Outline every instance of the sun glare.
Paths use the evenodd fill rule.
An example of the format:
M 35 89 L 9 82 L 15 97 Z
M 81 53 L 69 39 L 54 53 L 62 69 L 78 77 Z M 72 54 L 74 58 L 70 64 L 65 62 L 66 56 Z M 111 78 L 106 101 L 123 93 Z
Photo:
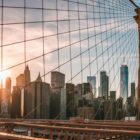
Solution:
M 10 71 L 2 71 L 4 72 L 0 72 L 0 83 L 3 84 L 1 83 L 5 84 L 5 82 L 6 78 L 10 76 L 11 75 Z

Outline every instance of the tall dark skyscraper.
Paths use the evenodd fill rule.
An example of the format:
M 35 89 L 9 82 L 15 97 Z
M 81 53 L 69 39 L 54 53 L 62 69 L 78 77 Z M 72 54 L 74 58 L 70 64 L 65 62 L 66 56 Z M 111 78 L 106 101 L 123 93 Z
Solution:
M 75 88 L 75 85 L 70 83 L 66 83 L 66 106 L 67 104 L 66 109 L 66 116 L 69 120 L 70 117 L 73 117 L 74 113 L 74 98 L 75 90 L 74 92 Z
M 135 95 L 135 83 L 131 83 L 131 96 L 134 97 Z
M 15 86 L 13 88 L 12 97 L 11 112 L 11 117 L 14 118 L 20 118 L 21 116 L 21 91 L 19 87 Z
M 60 118 L 61 104 L 61 90 L 64 88 L 65 84 L 65 74 L 61 73 L 57 71 L 52 71 L 51 74 L 51 89 L 50 104 L 50 118 L 52 119 L 56 119 Z
M 101 96 L 106 98 L 107 99 L 108 99 L 108 95 L 109 85 L 109 79 L 107 75 L 106 76 L 106 71 L 101 71 L 100 74 L 100 88 Z
M 30 82 L 30 84 L 29 84 L 25 87 L 24 102 L 25 103 L 24 106 L 24 117 L 27 118 L 34 119 L 32 118 L 41 119 L 47 119 L 49 118 L 50 100 L 50 84 L 43 82 L 42 81 L 40 75 L 39 73 L 39 75 L 36 80 L 37 81 Z
M 128 95 L 128 66 L 126 65 L 122 65 L 120 68 L 120 95 L 123 99 L 123 103 L 125 103 L 127 99 Z
M 25 80 L 24 78 L 25 85 L 29 84 L 31 82 L 30 71 L 28 65 L 27 65 L 24 72 L 24 76 Z

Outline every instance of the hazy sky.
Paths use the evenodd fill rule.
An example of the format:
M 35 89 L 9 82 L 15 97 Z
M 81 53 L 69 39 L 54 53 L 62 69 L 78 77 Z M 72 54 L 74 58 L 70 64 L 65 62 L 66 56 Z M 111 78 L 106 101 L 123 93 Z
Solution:
M 132 17 L 135 15 L 133 7 L 126 7 L 125 2 L 129 4 L 129 0 L 123 0 L 122 3 L 118 3 L 117 0 L 109 0 L 105 1 L 99 0 L 91 1 L 93 0 L 79 0 L 80 4 L 77 4 L 77 0 L 71 0 L 69 3 L 64 0 L 58 0 L 57 4 L 55 0 L 44 0 L 43 9 L 44 7 L 43 15 L 44 15 L 42 19 L 42 4 L 41 0 L 26 0 L 26 15 L 24 15 L 24 0 L 3 0 L 4 4 L 3 15 L 3 26 L 1 26 L 0 31 L 3 27 L 3 40 L 0 44 L 5 46 L 1 49 L 3 56 L 3 63 L 2 67 L 4 70 L 9 69 L 11 72 L 11 76 L 15 85 L 15 77 L 24 71 L 25 63 L 26 60 L 32 74 L 32 80 L 35 80 L 39 72 L 44 76 L 44 67 L 45 65 L 46 82 L 50 82 L 50 74 L 47 74 L 52 70 L 58 70 L 57 66 L 60 66 L 60 72 L 66 73 L 66 81 L 71 81 L 75 83 L 81 83 L 81 81 L 86 82 L 86 77 L 89 75 L 95 75 L 97 78 L 97 85 L 99 82 L 99 75 L 101 70 L 106 70 L 108 75 L 110 76 L 110 86 L 112 90 L 118 90 L 119 78 L 119 68 L 122 63 L 127 63 L 130 68 L 130 82 L 136 80 L 136 75 L 132 75 L 131 71 L 137 73 L 137 68 L 130 67 L 131 65 L 137 66 L 137 62 L 135 58 L 137 54 L 137 37 L 136 25 Z M 80 72 L 83 68 L 82 76 Z M 24 20 L 25 19 L 26 23 L 24 26 Z M 42 25 L 42 20 L 45 21 Z M 0 20 L 2 18 L 0 13 Z M 42 55 L 44 52 L 44 58 Z M 91 66 L 88 66 L 90 62 Z M 123 62 L 124 58 L 125 62 Z M 1 6 L 1 0 L 0 1 Z
M 138 5 L 140 5 L 140 0 L 135 0 Z

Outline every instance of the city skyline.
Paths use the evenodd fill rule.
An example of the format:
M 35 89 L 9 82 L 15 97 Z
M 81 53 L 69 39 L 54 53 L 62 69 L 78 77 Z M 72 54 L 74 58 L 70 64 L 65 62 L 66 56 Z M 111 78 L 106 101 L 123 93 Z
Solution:
M 109 139 L 140 139 L 140 47 L 140 0 L 0 0 L 0 129 L 0 139 L 20 140 L 30 139 L 49 140 L 47 139 L 78 140 Z
M 4 0 L 3 19 L 4 20 L 0 19 L 3 24 L 3 41 L 1 41 L 3 48 L 1 51 L 1 55 L 3 55 L 1 66 L 1 72 L 0 77 L 4 77 L 2 75 L 9 75 L 12 79 L 13 86 L 16 82 L 15 78 L 24 70 L 26 64 L 29 65 L 32 73 L 31 78 L 34 81 L 39 72 L 45 82 L 50 82 L 50 73 L 54 70 L 62 72 L 66 75 L 66 81 L 69 82 L 79 83 L 79 81 L 86 81 L 87 77 L 93 75 L 97 77 L 96 81 L 97 85 L 100 85 L 99 74 L 100 76 L 99 70 L 106 70 L 108 75 L 110 75 L 110 80 L 112 84 L 110 86 L 110 90 L 118 89 L 119 81 L 119 76 L 114 75 L 119 75 L 118 71 L 120 66 L 123 62 L 124 57 L 125 57 L 127 65 L 131 68 L 130 73 L 130 80 L 137 82 L 137 75 L 133 75 L 133 65 L 137 65 L 138 61 L 136 60 L 137 56 L 137 47 L 136 45 L 138 41 L 136 37 L 134 43 L 135 48 L 131 52 L 131 47 L 130 43 L 125 41 L 127 37 L 131 40 L 134 40 L 128 36 L 122 37 L 128 32 L 134 31 L 136 35 L 137 31 L 135 28 L 136 25 L 132 17 L 130 24 L 126 27 L 124 21 L 120 18 L 116 21 L 105 9 L 99 9 L 100 3 L 97 1 L 93 2 L 89 0 L 86 2 L 90 5 L 94 5 L 95 9 L 91 6 L 86 7 L 85 5 L 86 1 L 79 1 L 83 4 L 75 4 L 72 2 L 69 3 L 65 1 L 60 0 L 56 9 L 56 0 L 47 0 L 44 4 L 43 9 L 44 7 L 44 40 L 42 37 L 42 11 L 38 9 L 27 9 L 25 17 L 27 22 L 25 26 L 26 30 L 25 39 L 24 36 L 24 23 L 23 25 L 24 17 L 24 10 L 23 8 L 24 4 L 22 0 L 13 0 L 15 1 Z M 42 7 L 41 3 L 36 0 L 30 0 L 26 2 L 26 7 L 40 8 Z M 101 24 L 97 17 L 100 10 L 109 18 L 104 19 L 104 14 L 99 14 L 101 15 L 102 20 Z M 116 45 L 115 40 L 119 40 L 120 36 L 122 36 L 120 42 Z M 114 8 L 115 2 L 111 2 L 111 3 Z M 135 15 L 134 10 L 131 14 L 131 16 Z M 88 15 L 88 26 L 86 20 Z M 21 7 L 21 8 L 14 8 L 14 6 Z M 56 19 L 58 10 L 58 20 Z M 18 24 L 13 24 L 15 20 Z M 108 31 L 108 36 L 106 36 L 106 31 Z M 124 48 L 128 45 L 128 50 Z M 78 11 L 78 7 L 81 12 L 80 14 Z M 101 41 L 101 38 L 104 38 L 104 41 Z M 137 73 L 137 67 L 134 72 Z M 86 13 L 86 8 L 89 10 Z M 87 25 L 89 29 L 87 31 Z M 80 32 L 77 30 L 80 28 Z M 42 46 L 44 41 L 44 47 Z M 0 5 L 2 4 L 0 0 Z M 68 8 L 70 10 L 68 13 Z M 69 23 L 69 19 L 71 20 Z
M 136 101 L 136 97 L 135 93 L 137 89 L 136 88 L 135 83 L 131 83 L 131 95 L 126 97 L 125 94 L 127 94 L 126 91 L 122 91 L 122 86 L 129 86 L 125 84 L 127 83 L 120 84 L 120 91 L 125 93 L 120 93 L 119 99 L 116 95 L 116 91 L 109 90 L 109 76 L 106 75 L 106 71 L 100 71 L 100 94 L 96 97 L 94 91 L 97 90 L 95 83 L 96 76 L 91 77 L 87 76 L 87 82 L 81 83 L 77 85 L 70 83 L 65 83 L 65 74 L 61 73 L 58 71 L 51 71 L 51 83 L 43 82 L 41 77 L 39 73 L 35 81 L 31 81 L 31 74 L 29 66 L 27 65 L 23 73 L 16 77 L 16 84 L 12 90 L 11 79 L 9 76 L 6 80 L 6 87 L 0 89 L 0 116 L 8 118 L 19 118 L 42 119 L 68 119 L 71 117 L 77 116 L 86 117 L 92 119 L 114 119 L 121 119 L 128 116 L 130 114 L 136 114 L 135 107 Z M 121 79 L 128 80 L 128 70 L 126 65 L 121 65 L 120 70 Z M 87 111 L 87 115 L 82 111 Z M 121 112 L 118 111 L 121 109 Z M 94 86 L 94 90 L 93 89 Z
M 109 98 L 110 91 L 116 91 L 116 96 L 117 98 L 121 97 L 125 98 L 125 102 L 126 100 L 126 98 L 131 95 L 131 83 L 134 83 L 134 81 L 128 81 L 129 73 L 123 76 L 122 72 L 124 73 L 123 67 L 128 69 L 127 65 L 124 65 L 124 64 L 120 66 L 120 74 L 121 76 L 120 81 L 119 90 L 114 89 L 110 89 L 109 87 L 110 83 L 110 77 L 109 75 L 105 75 L 107 74 L 105 70 L 101 71 L 100 72 L 100 77 L 92 76 L 87 76 L 87 77 L 86 81 L 83 81 L 83 83 L 90 83 L 92 92 L 94 97 L 98 97 L 105 96 L 107 100 L 108 96 Z M 9 76 L 7 77 L 5 77 L 5 81 L 4 85 L 1 86 L 1 88 L 6 88 L 6 83 L 7 79 L 11 79 L 11 83 L 12 91 L 14 86 L 22 87 L 26 86 L 25 83 L 26 83 L 28 87 L 28 83 L 29 84 L 32 82 L 36 81 L 38 79 L 40 79 L 40 81 L 44 82 L 43 80 L 43 78 L 40 74 L 40 71 L 36 76 L 35 80 L 33 80 L 31 78 L 32 72 L 30 70 L 30 66 L 29 68 L 28 64 L 22 74 L 21 72 L 16 78 L 15 76 L 16 82 L 16 84 L 14 85 L 12 85 L 12 80 Z M 96 79 L 100 78 L 100 84 L 98 85 L 97 86 Z M 82 84 L 81 82 L 77 83 L 68 82 L 75 85 Z M 29 73 L 29 76 L 26 77 L 28 78 L 24 78 L 27 76 L 24 76 L 25 73 Z M 51 85 L 52 82 L 45 82 L 46 83 L 50 84 L 51 87 L 53 87 L 53 85 Z M 124 94 L 124 88 L 127 88 L 127 90 Z M 58 73 L 56 72 L 62 73 L 58 71 L 53 71 L 51 73 L 55 72 Z M 124 84 L 127 82 L 129 83 L 126 85 L 122 85 Z M 137 88 L 137 83 L 135 83 L 135 87 Z M 67 84 L 66 80 L 65 83 L 62 84 L 65 85 Z M 103 84 L 102 91 L 101 89 L 102 83 Z M 27 82 L 24 81 L 24 79 L 28 80 L 27 81 Z M 63 73 L 61 74 L 65 75 L 65 77 L 67 76 Z M 122 86 L 126 86 L 128 87 L 123 87 L 122 89 Z M 103 74 L 105 76 L 102 76 L 102 72 Z M 127 79 L 127 81 L 125 82 L 125 79 Z M 125 83 L 122 82 L 121 81 L 124 81 Z M 107 78 L 107 79 L 105 78 L 106 76 Z M 52 81 L 52 79 L 49 80 Z M 123 95 L 127 94 L 126 95 L 126 96 Z

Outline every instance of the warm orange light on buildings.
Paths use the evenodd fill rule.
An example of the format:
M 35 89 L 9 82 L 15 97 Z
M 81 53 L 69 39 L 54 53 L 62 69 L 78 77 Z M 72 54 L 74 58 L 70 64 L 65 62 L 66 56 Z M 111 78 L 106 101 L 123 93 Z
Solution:
M 6 71 L 0 72 L 0 84 L 5 85 L 6 78 L 11 76 L 11 72 L 8 70 Z

